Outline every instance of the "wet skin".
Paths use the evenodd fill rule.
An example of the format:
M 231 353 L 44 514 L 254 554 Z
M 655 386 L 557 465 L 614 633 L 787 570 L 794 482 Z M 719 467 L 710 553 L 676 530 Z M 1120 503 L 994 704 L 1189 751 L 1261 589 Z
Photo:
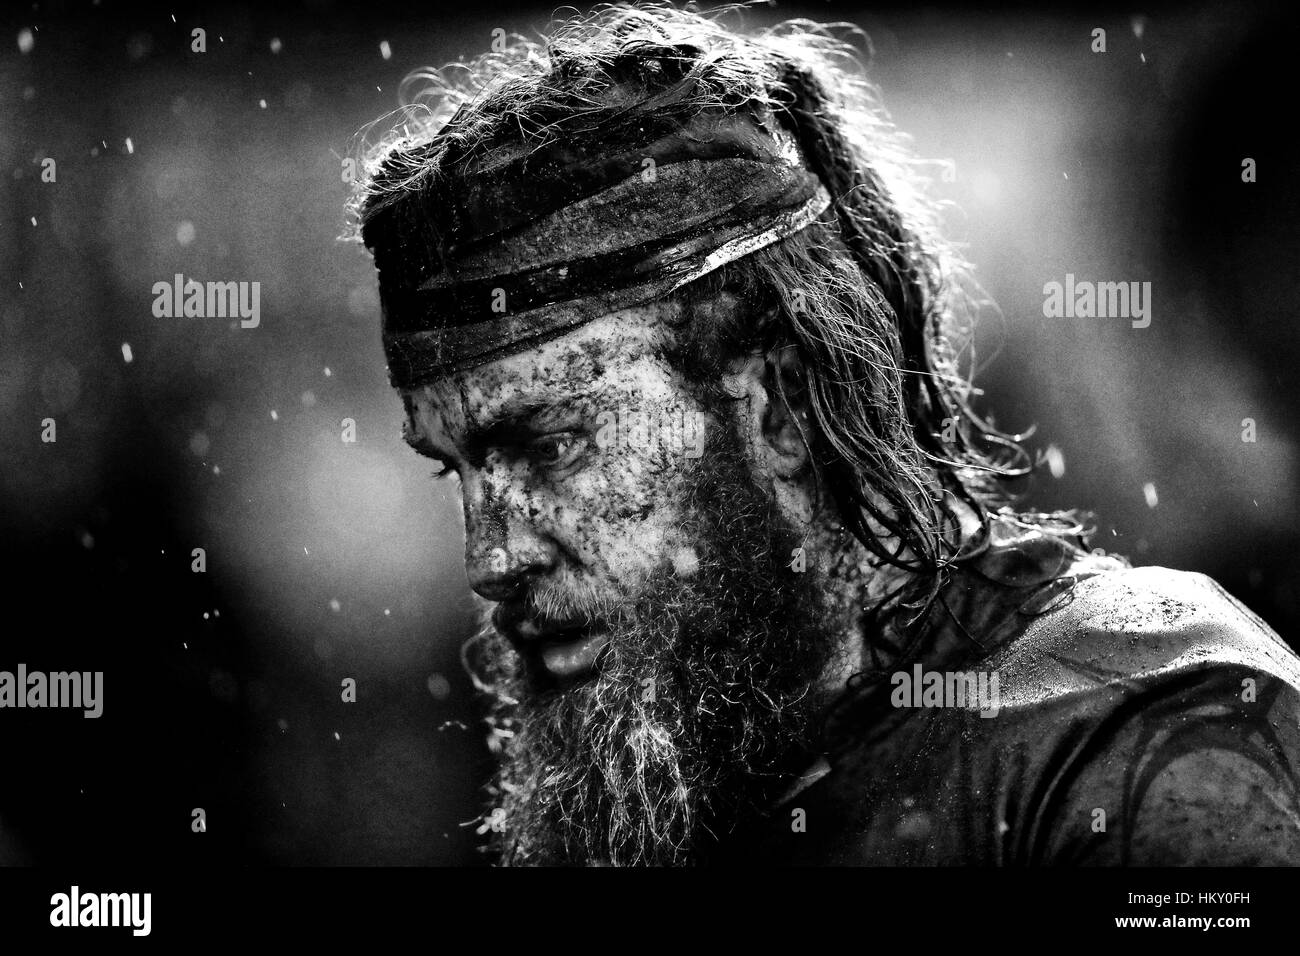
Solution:
M 790 413 L 768 398 L 774 368 L 760 356 L 736 363 L 723 379 L 727 394 L 742 401 L 728 402 L 719 417 L 709 415 L 664 355 L 680 314 L 670 301 L 624 310 L 591 322 L 534 349 L 458 373 L 402 395 L 407 410 L 406 441 L 459 477 L 465 524 L 467 578 L 475 593 L 497 605 L 493 622 L 515 645 L 559 680 L 571 682 L 590 676 L 606 639 L 602 628 L 610 611 L 635 596 L 651 574 L 669 565 L 681 576 L 689 576 L 696 560 L 686 527 L 684 469 L 690 466 L 681 444 L 651 430 L 651 440 L 637 445 L 599 442 L 599 417 L 615 411 L 704 421 L 703 455 L 709 454 L 709 434 L 720 427 L 735 430 L 760 486 L 769 487 L 783 516 L 808 530 L 809 552 L 825 558 L 826 587 L 839 596 L 837 620 L 827 621 L 828 636 L 843 648 L 825 677 L 828 691 L 860 665 L 852 636 L 864 583 L 862 556 L 836 525 L 817 513 L 806 468 L 807 456 Z

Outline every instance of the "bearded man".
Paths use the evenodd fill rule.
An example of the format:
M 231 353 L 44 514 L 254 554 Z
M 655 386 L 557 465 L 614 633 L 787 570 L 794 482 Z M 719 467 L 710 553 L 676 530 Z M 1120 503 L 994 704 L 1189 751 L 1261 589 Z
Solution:
M 399 133 L 378 146 L 354 209 L 378 271 L 387 366 L 405 407 L 407 441 L 460 478 L 469 582 L 485 604 L 485 627 L 464 649 L 471 675 L 490 699 L 490 742 L 500 759 L 484 825 L 504 863 L 1235 864 L 1300 862 L 1300 797 L 1295 766 L 1300 718 L 1300 661 L 1268 628 L 1208 578 L 1090 552 L 1079 516 L 1018 514 L 1004 485 L 1029 470 L 1021 446 L 975 414 L 961 356 L 969 325 L 969 271 L 942 239 L 916 163 L 839 42 L 806 22 L 748 36 L 694 14 L 658 7 L 616 7 L 560 25 L 544 44 L 520 40 L 434 81 Z

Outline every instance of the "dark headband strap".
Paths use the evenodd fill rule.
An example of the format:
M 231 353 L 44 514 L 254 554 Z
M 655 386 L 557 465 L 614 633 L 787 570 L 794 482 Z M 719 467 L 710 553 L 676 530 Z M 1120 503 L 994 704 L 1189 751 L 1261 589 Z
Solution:
M 748 115 L 701 116 L 644 146 L 607 151 L 582 162 L 573 157 L 574 141 L 476 170 L 444 190 L 438 222 L 410 236 L 368 238 L 380 267 L 385 349 L 394 386 L 409 389 L 451 372 L 537 345 L 601 315 L 659 298 L 720 266 L 787 237 L 815 220 L 831 203 L 822 185 L 803 165 L 792 140 L 782 131 L 771 132 Z

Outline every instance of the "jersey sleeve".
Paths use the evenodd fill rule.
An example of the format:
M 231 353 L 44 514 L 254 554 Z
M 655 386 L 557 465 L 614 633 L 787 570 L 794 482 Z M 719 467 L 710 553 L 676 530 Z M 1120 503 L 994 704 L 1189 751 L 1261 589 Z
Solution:
M 1271 675 L 1251 673 L 1235 665 L 1210 665 L 1198 673 L 1178 676 L 1135 698 L 1096 728 L 1060 781 L 1059 795 L 1045 818 L 1042 862 L 1051 864 L 1147 866 L 1166 865 L 1215 866 L 1300 865 L 1300 782 L 1295 765 L 1300 721 L 1300 693 Z
M 1055 623 L 1056 633 L 1036 642 L 1038 668 L 1052 666 L 1057 700 L 1074 696 L 1084 717 L 1058 736 L 1037 783 L 1033 862 L 1064 865 L 1191 866 L 1300 865 L 1300 662 L 1273 632 L 1208 577 L 1156 568 L 1125 571 Z

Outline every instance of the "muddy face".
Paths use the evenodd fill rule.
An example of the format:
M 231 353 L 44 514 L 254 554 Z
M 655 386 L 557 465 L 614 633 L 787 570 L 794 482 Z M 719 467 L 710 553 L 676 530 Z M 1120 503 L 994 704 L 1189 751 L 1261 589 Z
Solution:
M 570 682 L 590 676 L 610 617 L 665 565 L 689 575 L 697 560 L 682 506 L 687 472 L 703 453 L 704 440 L 682 441 L 682 431 L 702 440 L 706 417 L 661 356 L 666 316 L 654 308 L 632 310 L 591 324 L 531 352 L 502 359 L 404 396 L 408 411 L 408 439 L 416 448 L 441 460 L 459 478 L 465 522 L 467 579 L 477 594 L 498 605 L 496 623 L 539 670 Z
M 497 840 L 507 862 L 677 863 L 697 860 L 730 826 L 761 804 L 794 755 L 807 724 L 810 687 L 827 666 L 826 608 L 816 575 L 791 571 L 790 552 L 809 538 L 772 483 L 772 452 L 755 423 L 763 418 L 742 375 L 721 400 L 686 382 L 667 359 L 676 313 L 669 303 L 617 312 L 531 351 L 485 365 L 405 395 L 410 443 L 454 470 L 462 486 L 468 581 L 484 601 L 485 627 L 467 651 L 477 677 L 493 690 L 491 724 L 503 761 L 493 792 Z

